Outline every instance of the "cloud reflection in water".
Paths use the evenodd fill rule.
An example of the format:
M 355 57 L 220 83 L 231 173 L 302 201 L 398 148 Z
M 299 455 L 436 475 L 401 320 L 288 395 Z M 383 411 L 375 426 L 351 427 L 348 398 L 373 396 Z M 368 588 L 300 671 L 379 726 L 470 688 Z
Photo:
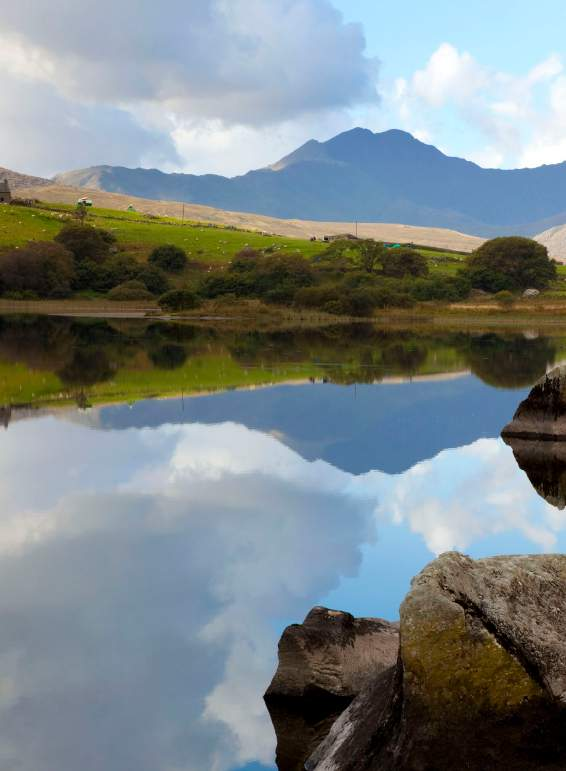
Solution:
M 322 461 L 308 462 L 273 436 L 235 424 L 170 426 L 101 432 L 47 418 L 13 425 L 1 438 L 0 605 L 0 767 L 32 771 L 98 771 L 102 766 L 109 771 L 226 771 L 253 761 L 271 764 L 274 744 L 272 729 L 260 697 L 273 672 L 279 628 L 288 619 L 300 619 L 310 607 L 346 583 L 368 599 L 366 613 L 381 614 L 379 586 L 362 586 L 365 563 L 382 559 L 380 532 L 395 526 L 421 538 L 432 553 L 454 547 L 471 551 L 479 543 L 517 530 L 537 550 L 554 548 L 564 525 L 563 517 L 535 494 L 506 446 L 498 440 L 481 440 L 460 449 L 448 450 L 396 477 L 375 471 L 356 476 Z M 414 574 L 423 566 L 417 561 L 409 567 Z M 398 585 L 399 600 L 406 587 Z

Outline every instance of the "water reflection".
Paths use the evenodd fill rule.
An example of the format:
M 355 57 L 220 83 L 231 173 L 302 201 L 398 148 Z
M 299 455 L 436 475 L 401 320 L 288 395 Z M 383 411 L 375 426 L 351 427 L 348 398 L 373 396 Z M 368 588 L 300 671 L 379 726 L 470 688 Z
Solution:
M 308 461 L 274 437 L 233 422 L 211 425 L 194 424 L 122 431 L 97 431 L 49 418 L 16 424 L 0 440 L 1 505 L 0 538 L 0 757 L 5 768 L 75 770 L 235 769 L 251 762 L 272 764 L 274 736 L 260 697 L 273 672 L 277 638 L 283 625 L 304 615 L 313 604 L 334 600 L 354 611 L 393 616 L 411 577 L 433 553 L 454 547 L 473 553 L 498 550 L 503 537 L 512 550 L 519 538 L 533 551 L 563 545 L 563 517 L 534 494 L 509 449 L 500 440 L 484 439 L 465 447 L 447 450 L 397 476 L 375 471 L 354 475 L 323 461 Z M 403 555 L 383 546 L 400 533 Z M 398 576 L 395 565 L 404 557 L 407 571 Z
M 512 449 L 518 465 L 525 473 L 536 491 L 553 506 L 562 510 L 566 508 L 566 446 L 565 442 L 537 441 L 506 437 L 505 441 Z
M 515 389 L 528 386 L 566 350 L 563 338 L 422 331 L 384 331 L 365 326 L 265 333 L 242 333 L 154 323 L 7 318 L 0 320 L 0 418 L 8 428 L 0 436 L 0 765 L 25 771 L 172 771 L 237 771 L 272 767 L 275 737 L 261 697 L 274 671 L 277 639 L 283 627 L 320 603 L 357 613 L 394 618 L 411 579 L 435 553 L 455 548 L 477 555 L 566 549 L 564 513 L 548 503 L 563 504 L 562 448 L 551 448 L 552 462 L 496 438 L 523 395 Z M 139 400 L 145 396 L 221 390 L 195 399 Z M 71 398 L 89 411 L 60 409 Z M 259 390 L 240 389 L 276 382 L 288 384 Z M 51 414 L 38 418 L 38 404 Z
M 150 396 L 200 392 L 284 382 L 322 380 L 338 384 L 373 383 L 393 378 L 423 379 L 474 372 L 484 383 L 505 388 L 526 387 L 543 374 L 566 350 L 566 338 L 537 336 L 532 333 L 470 333 L 421 329 L 401 330 L 381 329 L 365 324 L 317 329 L 304 328 L 287 331 L 246 332 L 140 320 L 115 321 L 42 317 L 0 317 L 0 406 L 45 405 L 77 402 L 79 406 L 110 401 L 133 401 Z

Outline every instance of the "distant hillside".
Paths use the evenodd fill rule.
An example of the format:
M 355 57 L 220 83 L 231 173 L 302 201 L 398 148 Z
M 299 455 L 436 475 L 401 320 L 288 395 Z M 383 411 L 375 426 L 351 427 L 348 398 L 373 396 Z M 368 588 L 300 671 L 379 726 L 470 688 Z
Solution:
M 73 204 L 80 197 L 86 193 L 93 199 L 96 207 L 126 211 L 131 203 L 138 212 L 160 216 L 180 218 L 184 215 L 187 220 L 208 222 L 296 238 L 322 237 L 326 235 L 336 235 L 345 233 L 352 229 L 352 223 L 294 220 L 286 220 L 250 213 L 228 211 L 196 204 L 183 204 L 179 202 L 153 200 L 93 189 L 65 186 L 51 183 L 50 185 L 32 186 L 20 189 L 19 193 L 24 197 L 38 198 L 45 202 Z M 365 238 L 402 243 L 411 242 L 436 248 L 470 252 L 482 243 L 482 239 L 447 229 L 416 227 L 398 224 L 376 223 L 365 223 L 358 226 L 358 235 Z
M 39 177 L 23 174 L 1 167 L 0 168 L 0 180 L 8 180 L 10 186 L 13 191 L 21 188 L 32 187 L 40 187 L 53 184 L 50 180 Z
M 364 129 L 353 129 L 323 143 L 312 140 L 270 167 L 232 178 L 215 175 L 166 174 L 157 170 L 102 166 L 61 174 L 55 180 L 61 184 L 93 188 L 154 199 L 177 200 L 283 218 L 335 221 L 385 222 L 430 227 L 444 227 L 485 237 L 511 233 L 532 235 L 566 222 L 566 163 L 532 169 L 508 170 L 484 169 L 466 160 L 446 156 L 433 146 L 424 144 L 405 132 L 394 130 L 376 134 Z

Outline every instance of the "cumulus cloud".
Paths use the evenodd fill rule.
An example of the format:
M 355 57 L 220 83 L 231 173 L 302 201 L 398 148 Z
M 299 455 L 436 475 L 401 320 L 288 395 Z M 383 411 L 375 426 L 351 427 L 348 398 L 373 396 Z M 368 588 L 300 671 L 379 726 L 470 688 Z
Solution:
M 4 7 L 0 19 L 0 47 L 3 70 L 22 82 L 49 84 L 58 97 L 74 105 L 89 105 L 97 110 L 113 108 L 125 111 L 144 124 L 152 115 L 165 134 L 220 123 L 222 132 L 231 126 L 264 127 L 344 109 L 361 102 L 375 100 L 376 62 L 366 56 L 362 26 L 345 22 L 328 0 L 195 0 L 166 0 L 160 3 L 143 0 L 116 3 L 112 0 L 99 0 L 87 12 L 71 0 L 58 1 L 56 10 L 48 0 L 23 0 Z M 130 142 L 142 158 L 146 147 Z M 22 103 L 12 96 L 13 109 Z
M 468 52 L 459 50 L 449 43 L 443 43 L 432 55 L 426 65 L 408 78 L 398 79 L 391 90 L 391 99 L 405 128 L 432 136 L 438 145 L 452 154 L 459 153 L 485 166 L 535 166 L 544 163 L 557 163 L 566 159 L 566 144 L 563 139 L 566 128 L 566 78 L 561 57 L 553 53 L 521 76 L 493 69 L 478 61 Z M 465 143 L 456 148 L 454 144 L 459 138 Z

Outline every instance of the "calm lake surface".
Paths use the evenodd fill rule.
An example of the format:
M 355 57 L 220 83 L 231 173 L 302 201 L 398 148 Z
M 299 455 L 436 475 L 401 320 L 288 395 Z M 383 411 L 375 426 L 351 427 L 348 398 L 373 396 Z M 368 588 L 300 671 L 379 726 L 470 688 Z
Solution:
M 275 670 L 278 638 L 286 624 L 301 621 L 314 604 L 393 619 L 414 575 L 439 552 L 455 548 L 476 557 L 505 553 L 566 551 L 566 516 L 561 509 L 561 468 L 546 487 L 539 468 L 530 477 L 555 505 L 538 494 L 499 434 L 536 379 L 566 356 L 566 335 L 547 336 L 532 330 L 498 334 L 413 330 L 385 331 L 366 326 L 282 333 L 239 333 L 147 322 L 5 317 L 0 319 L 1 491 L 0 540 L 0 768 L 34 771 L 254 771 L 273 768 L 275 738 L 261 697 Z

